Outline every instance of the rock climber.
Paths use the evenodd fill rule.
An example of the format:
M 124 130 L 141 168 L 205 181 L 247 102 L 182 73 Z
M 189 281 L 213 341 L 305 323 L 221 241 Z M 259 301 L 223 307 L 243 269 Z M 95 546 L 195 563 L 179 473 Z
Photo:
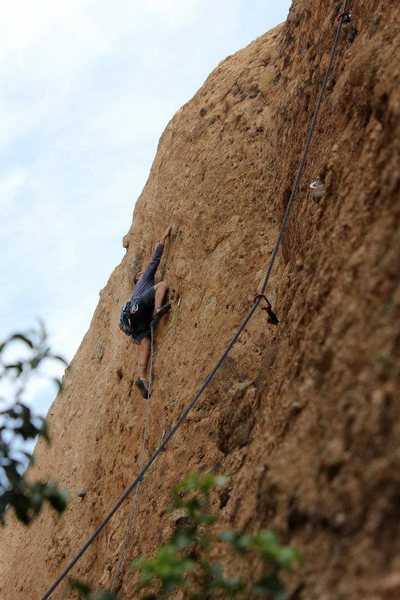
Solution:
M 134 342 L 139 345 L 138 370 L 138 378 L 135 383 L 144 398 L 149 398 L 151 393 L 150 387 L 147 378 L 147 371 L 151 350 L 151 326 L 152 322 L 156 323 L 170 308 L 170 304 L 164 304 L 169 285 L 164 281 L 155 284 L 155 275 L 163 253 L 165 244 L 171 234 L 172 229 L 170 225 L 165 231 L 161 239 L 157 244 L 150 262 L 145 270 L 134 275 L 134 284 L 131 300 L 126 303 L 121 313 L 119 326 L 122 331 L 133 338 Z

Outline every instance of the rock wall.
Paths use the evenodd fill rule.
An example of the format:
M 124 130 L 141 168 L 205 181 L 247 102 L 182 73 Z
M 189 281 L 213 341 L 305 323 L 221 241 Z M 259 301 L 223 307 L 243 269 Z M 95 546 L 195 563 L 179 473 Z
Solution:
M 400 289 L 399 283 L 400 201 L 400 74 L 399 69 L 400 5 L 390 0 L 361 0 L 352 3 L 353 21 L 344 31 L 303 180 L 268 293 L 281 322 L 274 329 L 261 311 L 255 316 L 216 378 L 142 484 L 118 590 L 122 599 L 138 598 L 137 579 L 126 566 L 139 553 L 151 553 L 168 535 L 170 524 L 164 512 L 172 486 L 190 470 L 213 469 L 230 476 L 229 490 L 214 499 L 225 525 L 251 531 L 268 526 L 305 552 L 306 565 L 287 580 L 291 600 L 391 600 L 400 596 L 400 440 L 399 403 Z M 173 309 L 158 329 L 154 392 L 151 398 L 146 456 L 153 451 L 210 369 L 251 304 L 262 279 L 283 214 L 331 46 L 341 2 L 316 3 L 311 0 L 296 0 L 286 22 L 219 64 L 196 95 L 172 119 L 161 138 L 149 179 L 135 208 L 132 226 L 123 240 L 128 251 L 103 290 L 89 329 L 66 375 L 64 388 L 49 412 L 53 443 L 50 449 L 39 443 L 34 476 L 55 476 L 70 493 L 69 509 L 61 519 L 46 510 L 29 530 L 11 522 L 1 536 L 1 599 L 38 600 L 137 473 L 145 404 L 134 386 L 137 348 L 118 330 L 118 313 L 132 286 L 132 268 L 145 263 L 164 227 L 172 222 L 175 231 L 159 272 L 170 284 Z M 126 502 L 72 573 L 98 587 L 110 585 L 127 526 L 129 506 Z M 316 203 L 308 184 L 319 175 L 324 180 L 325 195 Z M 52 598 L 67 597 L 61 587 Z

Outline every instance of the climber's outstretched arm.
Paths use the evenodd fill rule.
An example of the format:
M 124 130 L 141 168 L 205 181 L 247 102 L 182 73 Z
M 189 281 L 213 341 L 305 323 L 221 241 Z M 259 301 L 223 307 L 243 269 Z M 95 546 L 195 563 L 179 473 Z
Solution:
M 163 235 L 160 243 L 164 246 L 167 240 L 170 236 L 172 231 L 172 226 L 168 226 Z
M 165 244 L 168 238 L 170 237 L 172 228 L 170 225 L 165 231 L 162 237 L 160 242 L 157 243 L 156 247 L 151 260 L 149 264 L 144 272 L 142 276 L 142 281 L 152 280 L 154 277 L 160 262 L 164 249 Z

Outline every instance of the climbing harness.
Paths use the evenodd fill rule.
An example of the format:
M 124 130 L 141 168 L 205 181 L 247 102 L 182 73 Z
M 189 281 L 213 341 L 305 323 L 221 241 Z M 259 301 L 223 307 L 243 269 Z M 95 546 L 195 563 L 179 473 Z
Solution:
M 180 415 L 175 423 L 165 436 L 158 447 L 139 471 L 137 475 L 80 549 L 75 556 L 66 566 L 61 573 L 40 600 L 48 600 L 53 592 L 83 555 L 132 492 L 140 483 L 145 475 L 183 423 L 201 395 L 208 386 L 234 346 L 258 308 L 267 287 L 277 254 L 283 238 L 294 201 L 305 166 L 310 146 L 316 126 L 317 121 L 336 53 L 342 28 L 347 21 L 349 0 L 344 0 L 343 11 L 338 20 L 338 24 L 327 67 L 318 96 L 300 161 L 286 209 L 259 295 L 215 365 L 209 373 L 200 387 Z
M 265 302 L 265 306 L 260 306 L 261 310 L 265 310 L 267 312 L 268 316 L 268 321 L 272 324 L 276 325 L 280 322 L 279 321 L 275 313 L 273 312 L 271 303 L 268 299 L 264 294 L 257 294 L 254 299 L 254 303 L 260 300 L 260 304 L 262 300 Z

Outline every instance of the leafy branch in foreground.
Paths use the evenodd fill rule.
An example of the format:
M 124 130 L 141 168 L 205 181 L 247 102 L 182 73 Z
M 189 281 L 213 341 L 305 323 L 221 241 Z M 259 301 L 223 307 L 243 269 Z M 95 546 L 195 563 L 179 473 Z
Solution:
M 90 586 L 78 580 L 74 580 L 68 583 L 68 589 L 78 592 L 80 598 L 87 600 L 119 600 L 116 596 L 110 592 L 106 591 L 102 591 L 96 592 L 92 591 Z
M 215 516 L 209 511 L 211 489 L 226 485 L 226 479 L 208 474 L 191 473 L 175 490 L 171 512 L 180 515 L 175 530 L 167 544 L 158 549 L 154 558 L 150 558 L 143 556 L 132 562 L 131 567 L 141 572 L 141 585 L 151 591 L 145 596 L 145 600 L 158 600 L 168 598 L 178 590 L 182 590 L 182 598 L 189 600 L 200 600 L 206 598 L 265 598 L 276 600 L 285 600 L 286 596 L 281 574 L 284 571 L 291 571 L 297 564 L 304 562 L 298 550 L 282 545 L 273 531 L 263 530 L 253 534 L 244 534 L 237 532 L 226 532 L 216 535 L 209 527 L 215 523 Z M 225 545 L 223 556 L 227 556 L 226 545 L 241 562 L 238 571 L 247 573 L 245 580 L 226 575 L 224 566 L 219 562 L 214 562 L 212 557 L 222 550 Z
M 216 534 L 209 527 L 216 523 L 216 517 L 210 511 L 210 496 L 213 489 L 225 486 L 227 482 L 226 477 L 192 473 L 174 489 L 172 506 L 168 509 L 176 525 L 168 543 L 160 547 L 153 558 L 143 556 L 133 561 L 131 567 L 141 573 L 141 587 L 145 590 L 141 600 L 163 600 L 170 598 L 182 600 L 229 599 L 235 597 L 241 600 L 247 600 L 251 598 L 263 598 L 267 600 L 286 600 L 285 586 L 280 575 L 285 571 L 292 571 L 296 565 L 303 563 L 302 555 L 298 550 L 281 544 L 277 536 L 271 530 L 262 530 L 254 534 L 244 534 L 233 531 Z M 118 600 L 117 596 L 108 591 L 93 592 L 90 586 L 79 581 L 72 581 L 68 587 L 78 592 L 81 598 L 88 600 Z M 224 566 L 219 562 L 214 562 L 212 557 L 223 549 L 224 555 L 240 561 L 238 572 L 247 573 L 243 579 L 226 575 Z
M 0 401 L 2 408 L 0 412 L 0 522 L 4 524 L 5 511 L 9 506 L 13 508 L 18 519 L 28 525 L 40 511 L 44 502 L 48 502 L 59 514 L 66 508 L 66 495 L 59 490 L 57 483 L 53 482 L 29 481 L 25 473 L 27 463 L 33 463 L 32 453 L 27 450 L 25 442 L 40 436 L 50 443 L 46 420 L 33 414 L 31 410 L 24 401 L 24 395 L 33 375 L 38 375 L 40 366 L 47 360 L 66 365 L 66 360 L 52 352 L 47 340 L 48 336 L 43 324 L 39 323 L 37 328 L 21 333 L 15 333 L 0 343 L 0 379 L 2 394 Z M 57 378 L 52 379 L 61 390 L 61 381 Z

